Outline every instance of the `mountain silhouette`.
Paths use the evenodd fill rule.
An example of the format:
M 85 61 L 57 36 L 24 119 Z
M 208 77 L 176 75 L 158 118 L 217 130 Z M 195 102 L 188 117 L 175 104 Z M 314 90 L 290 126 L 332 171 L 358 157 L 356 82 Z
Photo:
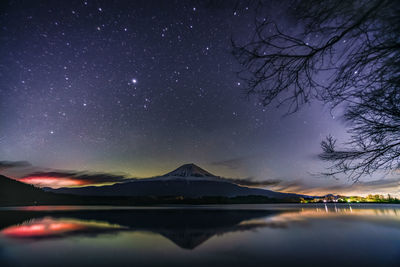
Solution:
M 55 194 L 46 192 L 41 189 L 29 184 L 23 183 L 7 177 L 0 174 L 0 205 L 34 205 L 43 201 L 48 200 L 54 199 Z
M 286 193 L 276 192 L 270 190 L 255 188 L 250 188 L 238 185 L 226 179 L 214 175 L 194 164 L 185 164 L 171 172 L 161 176 L 150 178 L 138 179 L 112 185 L 100 186 L 90 186 L 75 188 L 65 188 L 53 189 L 47 188 L 46 190 L 57 193 L 71 194 L 91 196 L 153 196 L 157 197 L 164 196 L 172 196 L 192 198 L 207 197 L 213 197 L 217 196 L 222 197 L 255 196 L 262 196 L 277 199 L 299 199 L 300 195 Z

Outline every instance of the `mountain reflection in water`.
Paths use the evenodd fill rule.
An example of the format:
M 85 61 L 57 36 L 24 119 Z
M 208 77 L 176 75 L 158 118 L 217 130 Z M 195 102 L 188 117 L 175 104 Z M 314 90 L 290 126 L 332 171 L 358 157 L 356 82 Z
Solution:
M 94 210 L 63 212 L 56 210 L 48 214 L 41 212 L 22 212 L 11 211 L 3 212 L 3 216 L 6 216 L 10 222 L 15 214 L 15 224 L 4 228 L 0 232 L 4 236 L 12 238 L 30 238 L 35 239 L 46 238 L 63 237 L 77 235 L 90 235 L 122 231 L 138 231 L 151 232 L 159 234 L 170 240 L 180 247 L 186 249 L 193 249 L 215 235 L 219 235 L 230 232 L 251 230 L 256 228 L 265 226 L 265 223 L 258 221 L 252 222 L 252 220 L 279 215 L 282 211 L 238 210 L 185 210 L 177 209 L 151 210 L 110 210 L 98 211 Z M 23 218 L 23 213 L 27 213 L 25 218 Z
M 45 207 L 22 208 L 26 211 L 1 211 L 2 216 L 1 225 L 0 235 L 10 238 L 41 239 L 83 235 L 94 236 L 98 234 L 125 231 L 138 231 L 155 233 L 165 237 L 180 247 L 186 249 L 194 249 L 212 237 L 231 232 L 246 231 L 264 227 L 277 228 L 286 228 L 291 223 L 303 223 L 306 218 L 319 217 L 341 216 L 352 215 L 352 219 L 362 216 L 375 215 L 397 217 L 399 220 L 397 209 L 352 209 L 350 205 L 338 207 L 331 205 L 319 205 L 315 208 L 274 210 L 249 210 L 239 209 L 235 210 L 213 209 L 141 209 L 115 210 L 111 209 L 99 210 L 94 209 L 82 210 L 72 207 L 63 209 L 59 207 Z
M 397 266 L 400 261 L 400 205 L 333 204 L 291 205 L 245 205 L 158 207 L 76 207 L 78 206 L 0 208 L 0 266 L 60 266 L 231 266 L 306 266 Z

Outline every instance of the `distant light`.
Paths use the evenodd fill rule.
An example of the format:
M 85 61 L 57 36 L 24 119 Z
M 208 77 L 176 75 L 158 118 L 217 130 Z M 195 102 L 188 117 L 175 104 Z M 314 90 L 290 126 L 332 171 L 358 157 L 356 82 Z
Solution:
M 88 103 L 83 103 L 83 107 L 84 105 L 86 108 L 87 104 Z
M 193 11 L 196 11 L 196 7 L 193 7 Z
M 50 134 L 54 134 L 54 131 L 50 131 Z
M 242 84 L 239 82 L 237 82 L 237 85 L 240 86 Z
M 137 82 L 137 79 L 134 78 L 130 81 L 134 84 L 138 83 Z
M 102 8 L 100 8 L 102 7 L 98 8 L 99 12 L 102 12 Z

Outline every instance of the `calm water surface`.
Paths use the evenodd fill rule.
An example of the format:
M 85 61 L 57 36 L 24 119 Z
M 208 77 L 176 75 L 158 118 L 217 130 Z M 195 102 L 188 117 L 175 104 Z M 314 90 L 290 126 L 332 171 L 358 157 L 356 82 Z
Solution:
M 325 266 L 400 266 L 400 205 L 348 204 L 328 204 L 278 205 L 265 205 L 194 206 L 138 208 L 97 206 L 93 207 L 59 206 L 0 208 L 0 266 L 290 266 L 294 265 Z

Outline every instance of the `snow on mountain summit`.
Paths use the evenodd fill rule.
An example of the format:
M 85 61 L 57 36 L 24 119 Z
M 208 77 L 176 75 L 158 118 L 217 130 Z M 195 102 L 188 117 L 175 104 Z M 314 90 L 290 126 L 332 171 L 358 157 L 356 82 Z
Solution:
M 176 169 L 175 170 L 164 175 L 163 176 L 169 176 L 190 177 L 217 177 L 196 165 L 192 163 L 189 164 L 185 164 Z

